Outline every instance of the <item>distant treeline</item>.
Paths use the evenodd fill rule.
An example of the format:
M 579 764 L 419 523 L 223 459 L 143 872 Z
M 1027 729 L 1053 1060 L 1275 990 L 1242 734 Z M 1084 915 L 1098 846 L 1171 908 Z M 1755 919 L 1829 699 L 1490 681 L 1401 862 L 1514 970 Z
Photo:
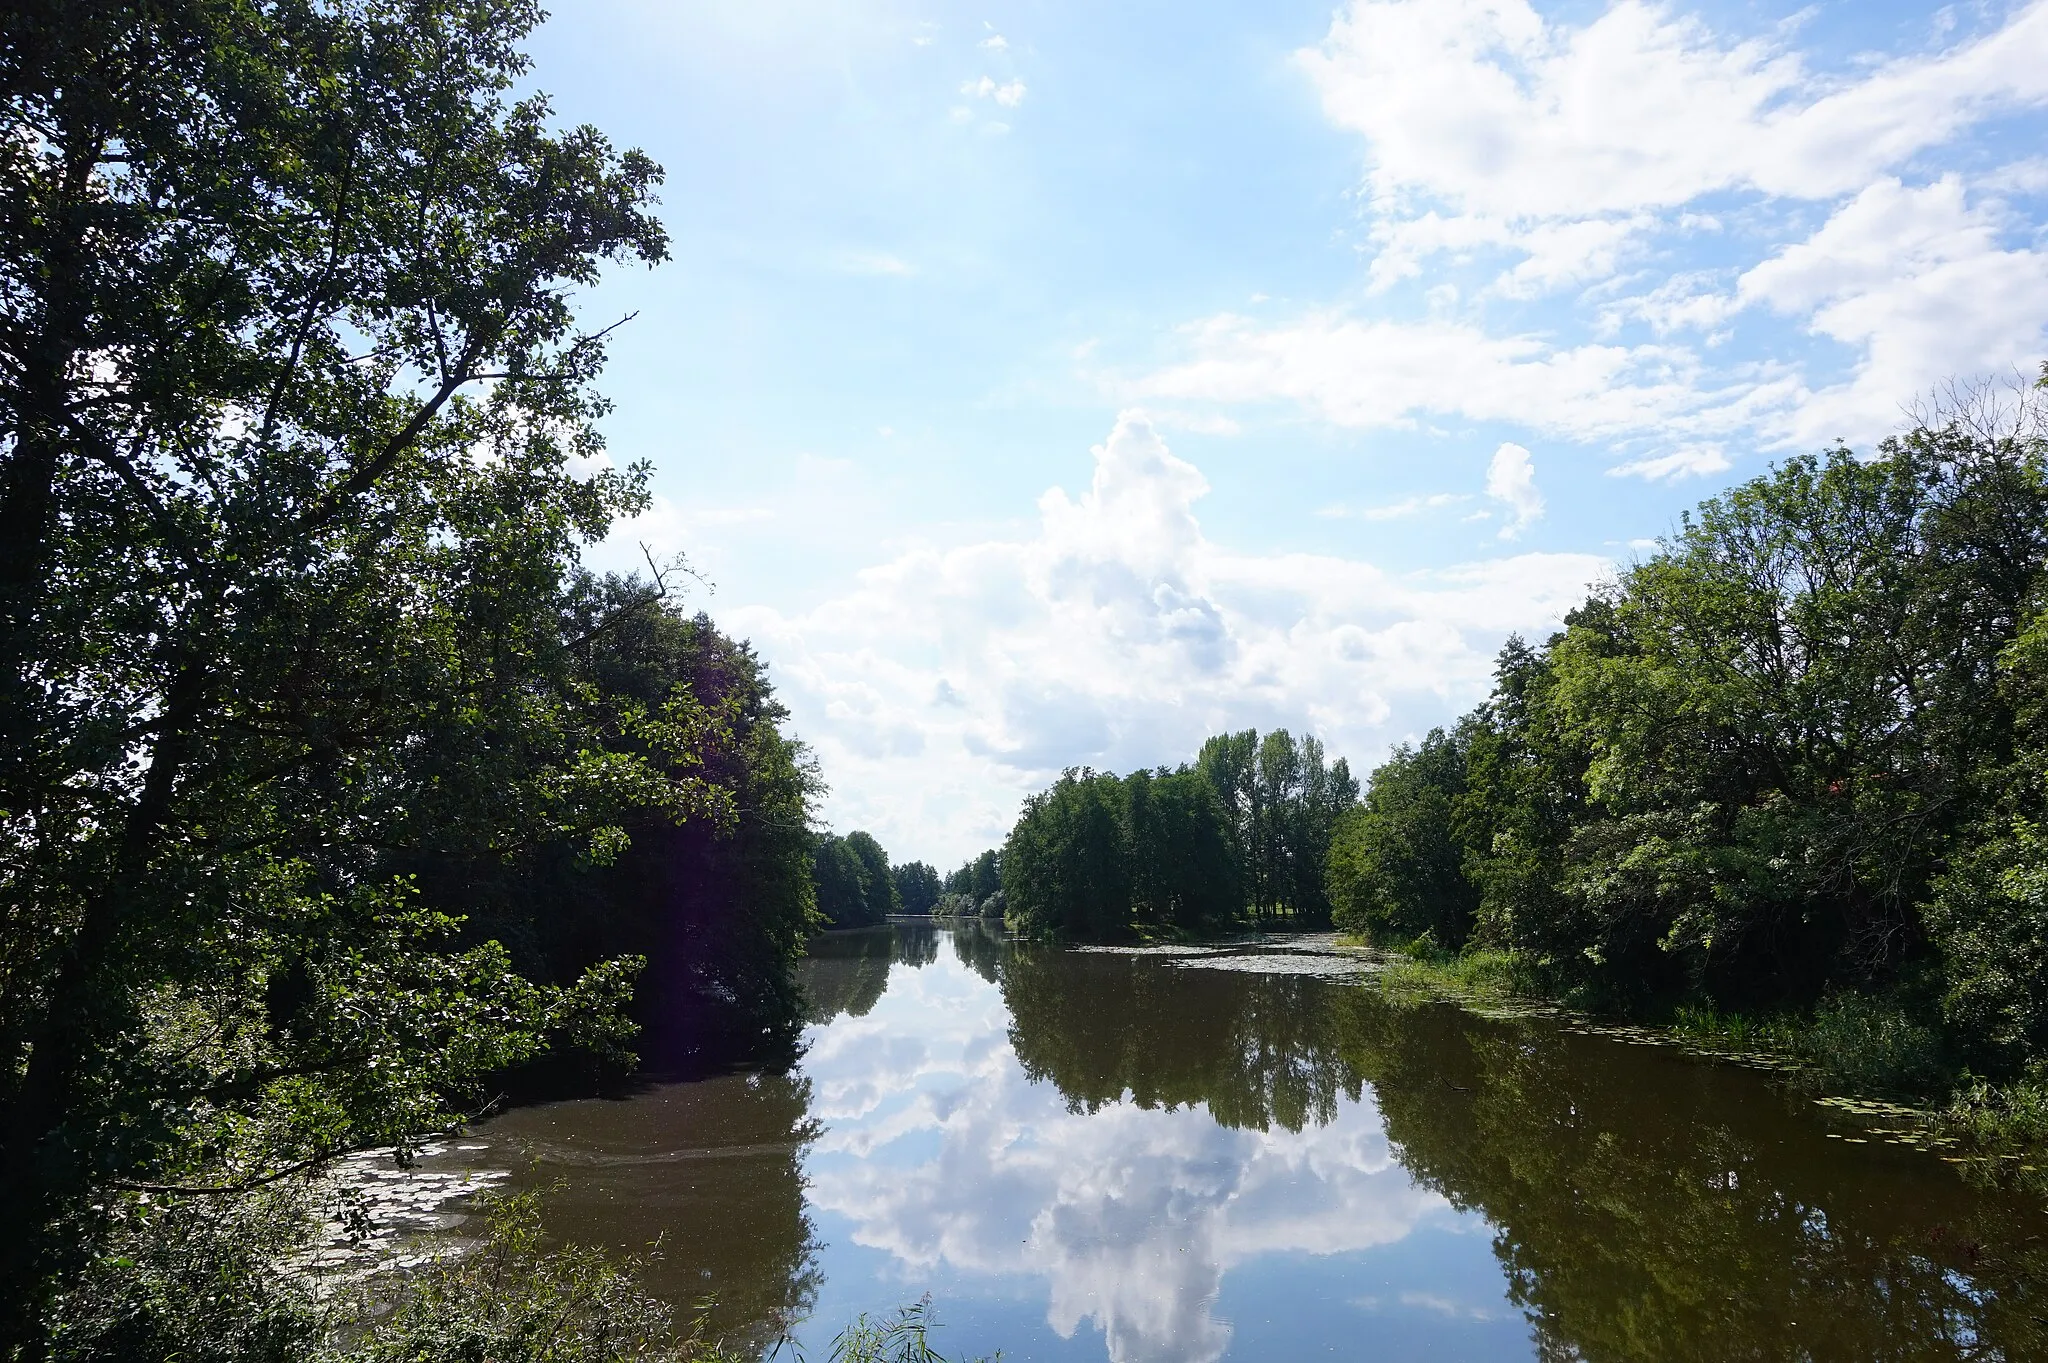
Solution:
M 1001 877 L 1001 852 L 991 848 L 965 863 L 947 876 L 943 883 L 943 893 L 934 911 L 937 916 L 952 918 L 976 918 L 1000 920 L 1004 917 L 1005 906 Z
M 825 834 L 816 838 L 812 864 L 818 910 L 825 926 L 838 929 L 880 924 L 890 914 L 930 915 L 942 894 L 936 870 L 921 860 L 893 866 L 877 839 L 863 830 L 843 835 Z
M 1030 798 L 999 855 L 987 854 L 1000 875 L 1004 917 L 1012 928 L 1027 935 L 1103 941 L 1144 932 L 1209 930 L 1254 917 L 1284 917 L 1301 927 L 1328 924 L 1331 905 L 1325 889 L 1324 867 L 1334 824 L 1358 798 L 1358 785 L 1342 757 L 1328 765 L 1319 740 L 1250 730 L 1208 739 L 1194 764 L 1118 775 L 1071 768 L 1049 789 Z
M 1372 774 L 1362 806 L 1341 816 L 1328 864 L 1337 922 L 1386 944 L 1512 952 L 1554 991 L 1603 1005 L 1653 1009 L 1676 1003 L 1787 1016 L 1870 1053 L 1875 1084 L 1932 1088 L 1965 1071 L 2011 1077 L 2048 1059 L 2048 529 L 2048 481 L 2038 424 L 1981 401 L 1884 443 L 1869 461 L 1841 449 L 1794 460 L 1701 505 L 1654 554 L 1590 596 L 1540 648 L 1513 639 L 1500 654 L 1492 697 L 1452 727 L 1402 749 Z
M 877 840 L 866 831 L 817 835 L 811 864 L 818 912 L 824 927 L 847 928 L 873 925 L 894 914 L 1001 919 L 1003 913 L 998 852 L 986 851 L 941 880 L 935 868 L 919 860 L 895 866 Z

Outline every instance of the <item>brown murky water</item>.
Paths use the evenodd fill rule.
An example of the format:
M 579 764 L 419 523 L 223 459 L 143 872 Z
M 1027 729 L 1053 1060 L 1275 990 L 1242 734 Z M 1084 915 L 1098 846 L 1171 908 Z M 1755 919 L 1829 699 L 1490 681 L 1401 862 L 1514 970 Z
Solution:
M 902 925 L 821 941 L 807 970 L 816 1012 L 799 1072 L 656 1087 L 627 1100 L 529 1107 L 483 1127 L 465 1158 L 559 1186 L 548 1215 L 562 1236 L 640 1249 L 660 1237 L 653 1286 L 683 1307 L 715 1294 L 717 1329 L 766 1350 L 787 1330 L 814 1356 L 845 1321 L 932 1293 L 947 1356 L 1003 1351 L 1012 1359 L 1213 1360 L 1282 1358 L 1688 1360 L 2048 1360 L 2048 1221 L 2035 1205 L 1975 1190 L 1933 1154 L 1864 1139 L 1859 1125 L 1764 1074 L 1577 1032 L 1548 1017 L 1485 1019 L 1443 1004 L 1397 1006 L 1329 960 L 1289 954 L 1129 954 L 1016 947 L 980 931 Z

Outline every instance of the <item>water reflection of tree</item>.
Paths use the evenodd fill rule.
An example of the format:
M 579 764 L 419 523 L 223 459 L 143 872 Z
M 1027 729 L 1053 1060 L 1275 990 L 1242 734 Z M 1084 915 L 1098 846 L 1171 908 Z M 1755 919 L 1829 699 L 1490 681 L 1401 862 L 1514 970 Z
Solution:
M 893 932 L 894 962 L 921 969 L 937 960 L 940 931 L 930 919 L 916 920 L 897 919 L 889 925 Z
M 1128 1096 L 1141 1106 L 1170 1108 L 1202 1104 L 1225 1126 L 1266 1130 L 1276 1125 L 1294 1131 L 1333 1120 L 1339 1095 L 1359 1096 L 1359 1080 L 1339 1055 L 1338 1016 L 1329 1006 L 1329 994 L 1310 978 L 1167 966 L 1156 960 L 1115 953 L 1077 953 L 1020 943 L 1002 957 L 1000 980 L 1012 1018 L 1011 1042 L 1028 1076 L 1054 1082 L 1074 1112 L 1093 1111 Z
M 1920 1157 L 1845 1158 L 1790 1095 L 1749 1075 L 1560 1032 L 1545 1024 L 1489 1024 L 1446 1009 L 1398 1009 L 1362 990 L 1343 994 L 1345 1055 L 1371 1082 L 1400 1159 L 1410 1173 L 1460 1206 L 1480 1210 L 1496 1228 L 1495 1248 L 1545 1359 L 1618 1360 L 2048 1358 L 2047 1295 L 2015 1256 L 2047 1227 L 2033 1214 L 1974 1195 Z
M 999 963 L 1004 951 L 1005 940 L 999 930 L 978 919 L 960 919 L 951 924 L 948 929 L 956 959 L 988 983 L 997 983 Z
M 1000 953 L 1000 977 L 1016 1053 L 1028 1075 L 1054 1083 L 1074 1112 L 1091 1112 L 1126 1098 L 1148 1108 L 1202 1105 L 1228 1127 L 1299 1129 L 1332 1120 L 1339 1100 L 1370 1082 L 1398 1158 L 1414 1178 L 1490 1221 L 1512 1298 L 1528 1315 L 1544 1359 L 1615 1360 L 2048 1358 L 2048 1221 L 2035 1209 L 1976 1194 L 1917 1152 L 1844 1148 L 1829 1139 L 1804 1098 L 1753 1074 L 1565 1032 L 1547 1020 L 1487 1021 L 1448 1007 L 1395 1007 L 1374 992 L 1310 979 L 1170 966 L 1160 959 L 1018 946 Z
M 807 1001 L 806 1020 L 813 1024 L 827 1023 L 841 1014 L 864 1017 L 884 993 L 895 952 L 893 929 L 884 926 L 822 935 L 812 941 L 807 958 L 799 966 L 799 980 Z

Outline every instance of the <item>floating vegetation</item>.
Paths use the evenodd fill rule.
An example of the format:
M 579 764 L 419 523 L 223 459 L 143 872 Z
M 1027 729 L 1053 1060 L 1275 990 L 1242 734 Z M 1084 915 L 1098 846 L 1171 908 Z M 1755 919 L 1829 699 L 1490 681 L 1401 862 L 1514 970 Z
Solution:
M 1230 970 L 1264 974 L 1347 978 L 1373 974 L 1385 969 L 1384 964 L 1373 961 L 1312 953 L 1269 952 L 1256 954 L 1214 955 L 1176 959 L 1171 964 L 1181 968 Z
M 470 1218 L 453 1205 L 492 1188 L 510 1176 L 508 1170 L 428 1167 L 415 1163 L 401 1165 L 389 1148 L 356 1154 L 336 1162 L 313 1184 L 314 1201 L 324 1209 L 314 1243 L 292 1266 L 330 1279 L 351 1280 L 375 1273 L 416 1266 L 461 1241 L 434 1244 L 433 1238 L 447 1236 Z M 485 1145 L 439 1143 L 420 1147 L 415 1156 L 422 1159 L 483 1151 Z

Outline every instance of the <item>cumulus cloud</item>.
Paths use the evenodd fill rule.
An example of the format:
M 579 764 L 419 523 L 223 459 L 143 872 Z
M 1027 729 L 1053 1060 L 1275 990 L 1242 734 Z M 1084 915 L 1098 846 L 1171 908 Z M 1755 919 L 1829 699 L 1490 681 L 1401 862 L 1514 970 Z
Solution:
M 1358 0 L 1336 17 L 1322 45 L 1299 54 L 1332 121 L 1368 139 L 1368 189 L 1388 209 L 1429 200 L 1498 224 L 1605 223 L 1606 231 L 1589 233 L 1579 253 L 1610 249 L 1618 218 L 1681 206 L 1716 191 L 1747 190 L 1771 195 L 1820 200 L 1854 192 L 1873 177 L 2002 109 L 2048 103 L 2048 5 L 2031 3 L 1995 32 L 1940 53 L 1892 61 L 1847 82 L 1819 77 L 1795 53 L 1763 40 L 1725 41 L 1696 18 L 1639 0 L 1621 0 L 1580 28 L 1547 20 L 1526 0 Z
M 836 787 L 826 811 L 839 827 L 869 827 L 895 855 L 952 863 L 1001 839 L 1022 796 L 1071 763 L 1124 770 L 1190 758 L 1205 735 L 1247 725 L 1314 731 L 1356 763 L 1368 763 L 1409 732 L 1391 717 L 1465 707 L 1483 693 L 1504 634 L 1546 630 L 1610 567 L 1597 555 L 1528 553 L 1399 576 L 1360 559 L 1300 553 L 1245 554 L 1209 540 L 1194 511 L 1209 485 L 1200 470 L 1173 454 L 1148 418 L 1127 411 L 1094 454 L 1086 491 L 1048 490 L 1029 533 L 952 546 L 914 545 L 860 573 L 846 588 L 805 613 L 740 607 L 725 618 L 774 662 L 777 684 Z
M 1533 463 L 1528 449 L 1511 442 L 1504 442 L 1496 450 L 1489 463 L 1486 486 L 1487 495 L 1503 504 L 1510 518 L 1498 534 L 1501 539 L 1514 539 L 1525 528 L 1544 514 L 1544 500 L 1536 487 Z
M 1297 405 L 1341 426 L 1403 426 L 1443 416 L 1514 423 L 1538 433 L 1611 446 L 1610 472 L 1665 480 L 1724 471 L 1732 444 L 1774 450 L 1889 432 L 1903 401 L 1943 378 L 2029 365 L 2047 346 L 2048 272 L 2034 224 L 2007 202 L 2048 184 L 2039 156 L 1998 163 L 1999 142 L 1956 150 L 1981 127 L 2048 108 L 2048 0 L 2018 5 L 1977 33 L 1932 49 L 1825 71 L 1791 45 L 1791 26 L 1768 38 L 1729 39 L 1678 6 L 1619 0 L 1579 24 L 1541 12 L 1527 0 L 1353 0 L 1298 60 L 1332 123 L 1361 137 L 1369 258 L 1363 300 L 1266 320 L 1222 313 L 1184 328 L 1179 354 L 1128 386 L 1141 399 Z M 1927 178 L 1922 162 L 1933 154 L 1984 168 Z M 1421 317 L 1400 303 L 1409 284 L 1424 296 Z M 1534 315 L 1531 306 L 1567 290 L 1578 295 Z

